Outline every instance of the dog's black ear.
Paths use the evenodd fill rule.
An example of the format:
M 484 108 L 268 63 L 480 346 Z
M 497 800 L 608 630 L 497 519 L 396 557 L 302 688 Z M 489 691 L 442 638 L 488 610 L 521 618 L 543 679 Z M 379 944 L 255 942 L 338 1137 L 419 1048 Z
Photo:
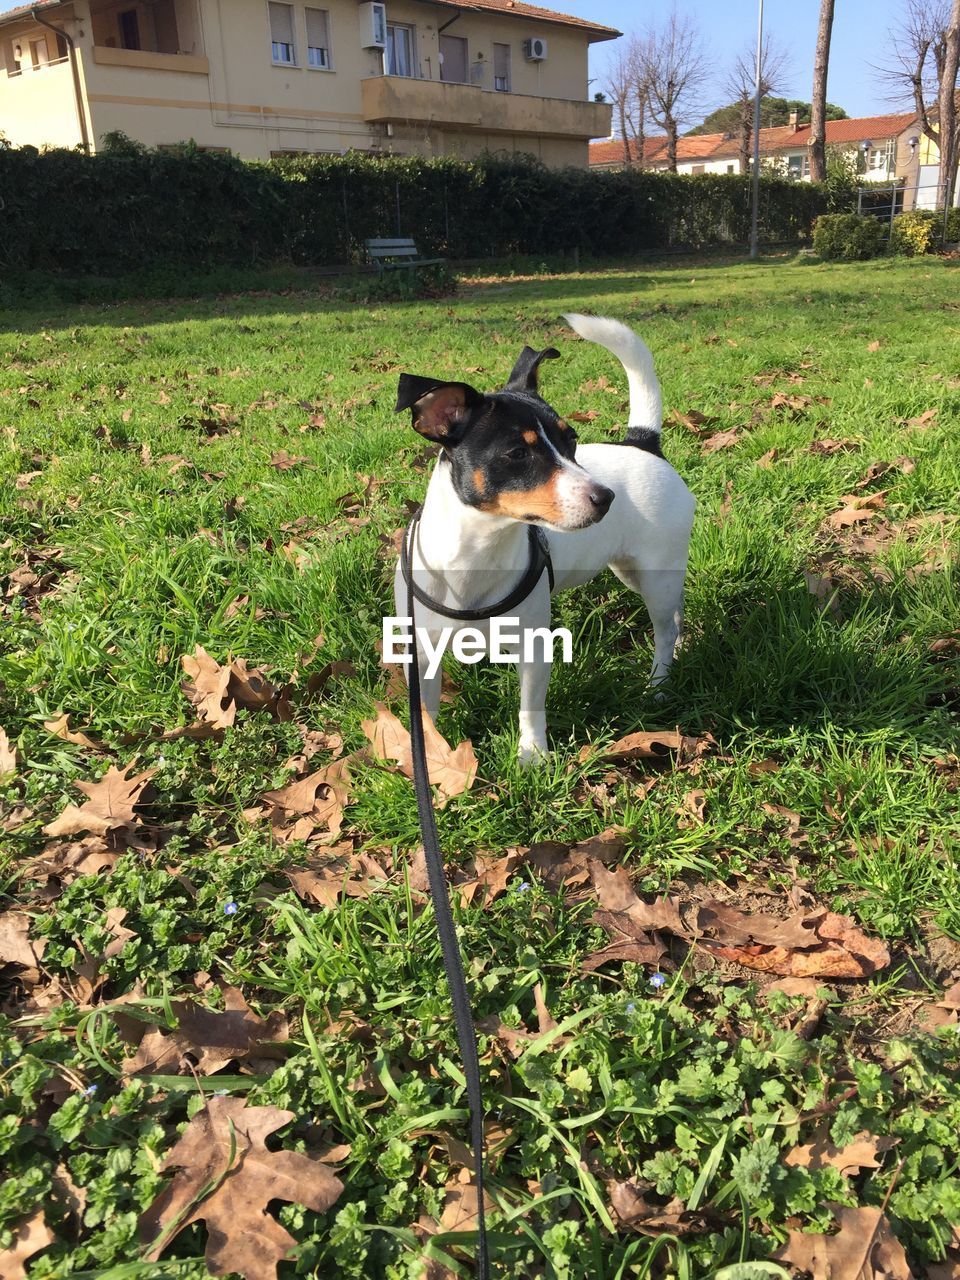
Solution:
M 483 395 L 467 383 L 447 382 L 404 373 L 400 375 L 395 411 L 412 409 L 412 424 L 415 430 L 426 438 L 448 446 L 459 442 L 471 411 L 483 403 Z
M 560 354 L 555 348 L 550 347 L 538 352 L 526 345 L 517 360 L 506 384 L 504 390 L 536 392 L 538 388 L 538 371 L 540 363 L 545 359 L 559 358 Z

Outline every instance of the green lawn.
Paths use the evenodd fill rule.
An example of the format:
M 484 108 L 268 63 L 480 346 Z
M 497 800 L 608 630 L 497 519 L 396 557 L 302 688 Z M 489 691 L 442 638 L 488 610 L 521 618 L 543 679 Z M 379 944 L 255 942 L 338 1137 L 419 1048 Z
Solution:
M 271 1146 L 333 1159 L 344 1191 L 323 1211 L 264 1196 L 299 1247 L 280 1275 L 407 1278 L 471 1273 L 471 1236 L 450 1234 L 466 1105 L 432 917 L 403 875 L 419 840 L 412 784 L 368 755 L 351 761 L 351 798 L 336 838 L 278 843 L 256 812 L 261 796 L 333 761 L 368 745 L 360 725 L 387 687 L 375 644 L 392 605 L 392 536 L 427 483 L 422 441 L 392 409 L 399 370 L 502 385 L 522 344 L 562 350 L 543 372 L 542 392 L 587 441 L 615 438 L 625 419 L 626 381 L 612 356 L 573 337 L 559 313 L 590 309 L 632 323 L 652 347 L 665 392 L 665 451 L 700 500 L 687 585 L 687 637 L 663 703 L 645 689 L 652 643 L 642 605 L 609 575 L 557 602 L 555 619 L 574 630 L 576 663 L 556 668 L 548 700 L 552 762 L 525 775 L 515 766 L 516 678 L 502 667 L 450 667 L 459 691 L 439 721 L 449 741 L 473 740 L 478 781 L 437 814 L 450 864 L 551 840 L 569 845 L 618 826 L 635 889 L 781 916 L 816 900 L 888 944 L 891 963 L 867 980 L 834 982 L 817 998 L 757 994 L 768 978 L 672 941 L 656 988 L 650 965 L 614 962 L 584 973 L 581 962 L 607 942 L 590 889 L 572 892 L 520 866 L 494 901 L 457 910 L 477 1016 L 491 1135 L 496 1275 L 574 1279 L 787 1275 L 763 1261 L 794 1231 L 831 1232 L 843 1206 L 883 1208 L 918 1277 L 960 1248 L 958 1031 L 922 1025 L 923 1009 L 960 978 L 958 585 L 960 365 L 957 263 L 924 259 L 833 265 L 686 261 L 578 274 L 465 280 L 449 299 L 348 301 L 332 288 L 7 314 L 0 385 L 0 722 L 18 758 L 5 775 L 0 737 L 0 948 L 0 1071 L 0 1273 L 21 1223 L 34 1223 L 29 1277 L 202 1277 L 206 1228 L 188 1225 L 153 1262 L 136 1223 L 169 1179 L 160 1164 L 212 1091 L 294 1113 Z M 274 1028 L 287 1018 L 287 1049 L 225 1056 L 210 1075 L 197 1038 L 155 1068 L 129 1063 L 145 1024 L 173 1031 L 186 999 L 219 1010 L 231 986 Z M 219 663 L 239 658 L 293 689 L 291 719 L 249 709 L 215 737 L 170 736 L 198 718 L 182 689 L 182 659 L 200 645 Z M 42 832 L 111 765 L 155 772 L 132 821 L 107 838 Z M 333 907 L 298 897 L 283 869 L 319 868 L 334 843 L 372 855 L 391 877 L 373 893 L 361 876 Z M 605 762 L 599 749 L 625 733 L 678 727 L 710 748 L 690 762 Z M 786 1154 L 821 1138 L 843 1149 L 860 1133 L 894 1140 L 848 1171 Z M 536 984 L 562 1034 L 537 1043 Z M 63 712 L 92 742 L 69 742 L 43 727 Z M 617 1185 L 628 1179 L 645 1207 L 632 1230 Z M 497 1021 L 532 1035 L 509 1052 Z M 202 1216 L 210 1182 L 191 1201 Z M 727 448 L 709 440 L 738 428 Z

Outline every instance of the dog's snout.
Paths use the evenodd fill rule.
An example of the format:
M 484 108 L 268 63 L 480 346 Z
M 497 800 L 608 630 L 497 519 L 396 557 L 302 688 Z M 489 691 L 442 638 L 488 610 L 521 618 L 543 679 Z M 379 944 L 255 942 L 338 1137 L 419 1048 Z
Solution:
M 615 496 L 614 491 L 603 485 L 595 484 L 591 489 L 589 495 L 589 499 L 592 505 L 598 512 L 598 518 L 607 512 Z

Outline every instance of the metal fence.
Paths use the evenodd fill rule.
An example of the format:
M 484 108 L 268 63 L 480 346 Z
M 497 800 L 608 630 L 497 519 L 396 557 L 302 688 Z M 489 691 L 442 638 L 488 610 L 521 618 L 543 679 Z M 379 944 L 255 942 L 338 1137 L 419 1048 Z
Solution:
M 901 213 L 916 210 L 937 211 L 939 187 L 936 182 L 908 186 L 898 182 L 889 186 L 871 186 L 857 190 L 857 214 L 873 216 L 892 225 L 895 217 Z M 944 208 L 942 212 L 944 237 L 946 237 L 949 208 Z

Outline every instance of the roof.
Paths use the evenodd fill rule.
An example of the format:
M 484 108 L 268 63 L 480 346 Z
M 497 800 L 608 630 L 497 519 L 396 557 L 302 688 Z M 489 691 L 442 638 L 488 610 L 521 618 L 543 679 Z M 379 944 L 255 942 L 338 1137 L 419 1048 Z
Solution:
M 618 29 L 517 0 L 427 0 L 427 2 L 455 10 L 481 12 L 551 23 L 581 29 L 594 41 L 613 39 L 623 35 Z
M 0 23 L 4 23 L 18 18 L 29 17 L 33 9 L 47 10 L 62 7 L 64 0 L 34 0 L 33 3 L 18 5 L 12 8 L 0 10 Z
M 870 141 L 876 143 L 899 135 L 916 121 L 916 113 L 903 113 L 826 122 L 826 145 Z M 736 134 L 713 133 L 678 138 L 677 158 L 680 163 L 738 158 L 739 153 L 739 138 Z M 788 125 L 760 129 L 760 149 L 764 154 L 803 149 L 809 146 L 810 124 L 797 126 Z M 624 163 L 623 139 L 614 139 L 589 143 L 589 162 L 591 166 L 610 166 Z M 658 136 L 645 138 L 643 164 L 652 165 L 666 161 L 666 137 Z M 631 161 L 636 162 L 635 143 L 629 142 Z

